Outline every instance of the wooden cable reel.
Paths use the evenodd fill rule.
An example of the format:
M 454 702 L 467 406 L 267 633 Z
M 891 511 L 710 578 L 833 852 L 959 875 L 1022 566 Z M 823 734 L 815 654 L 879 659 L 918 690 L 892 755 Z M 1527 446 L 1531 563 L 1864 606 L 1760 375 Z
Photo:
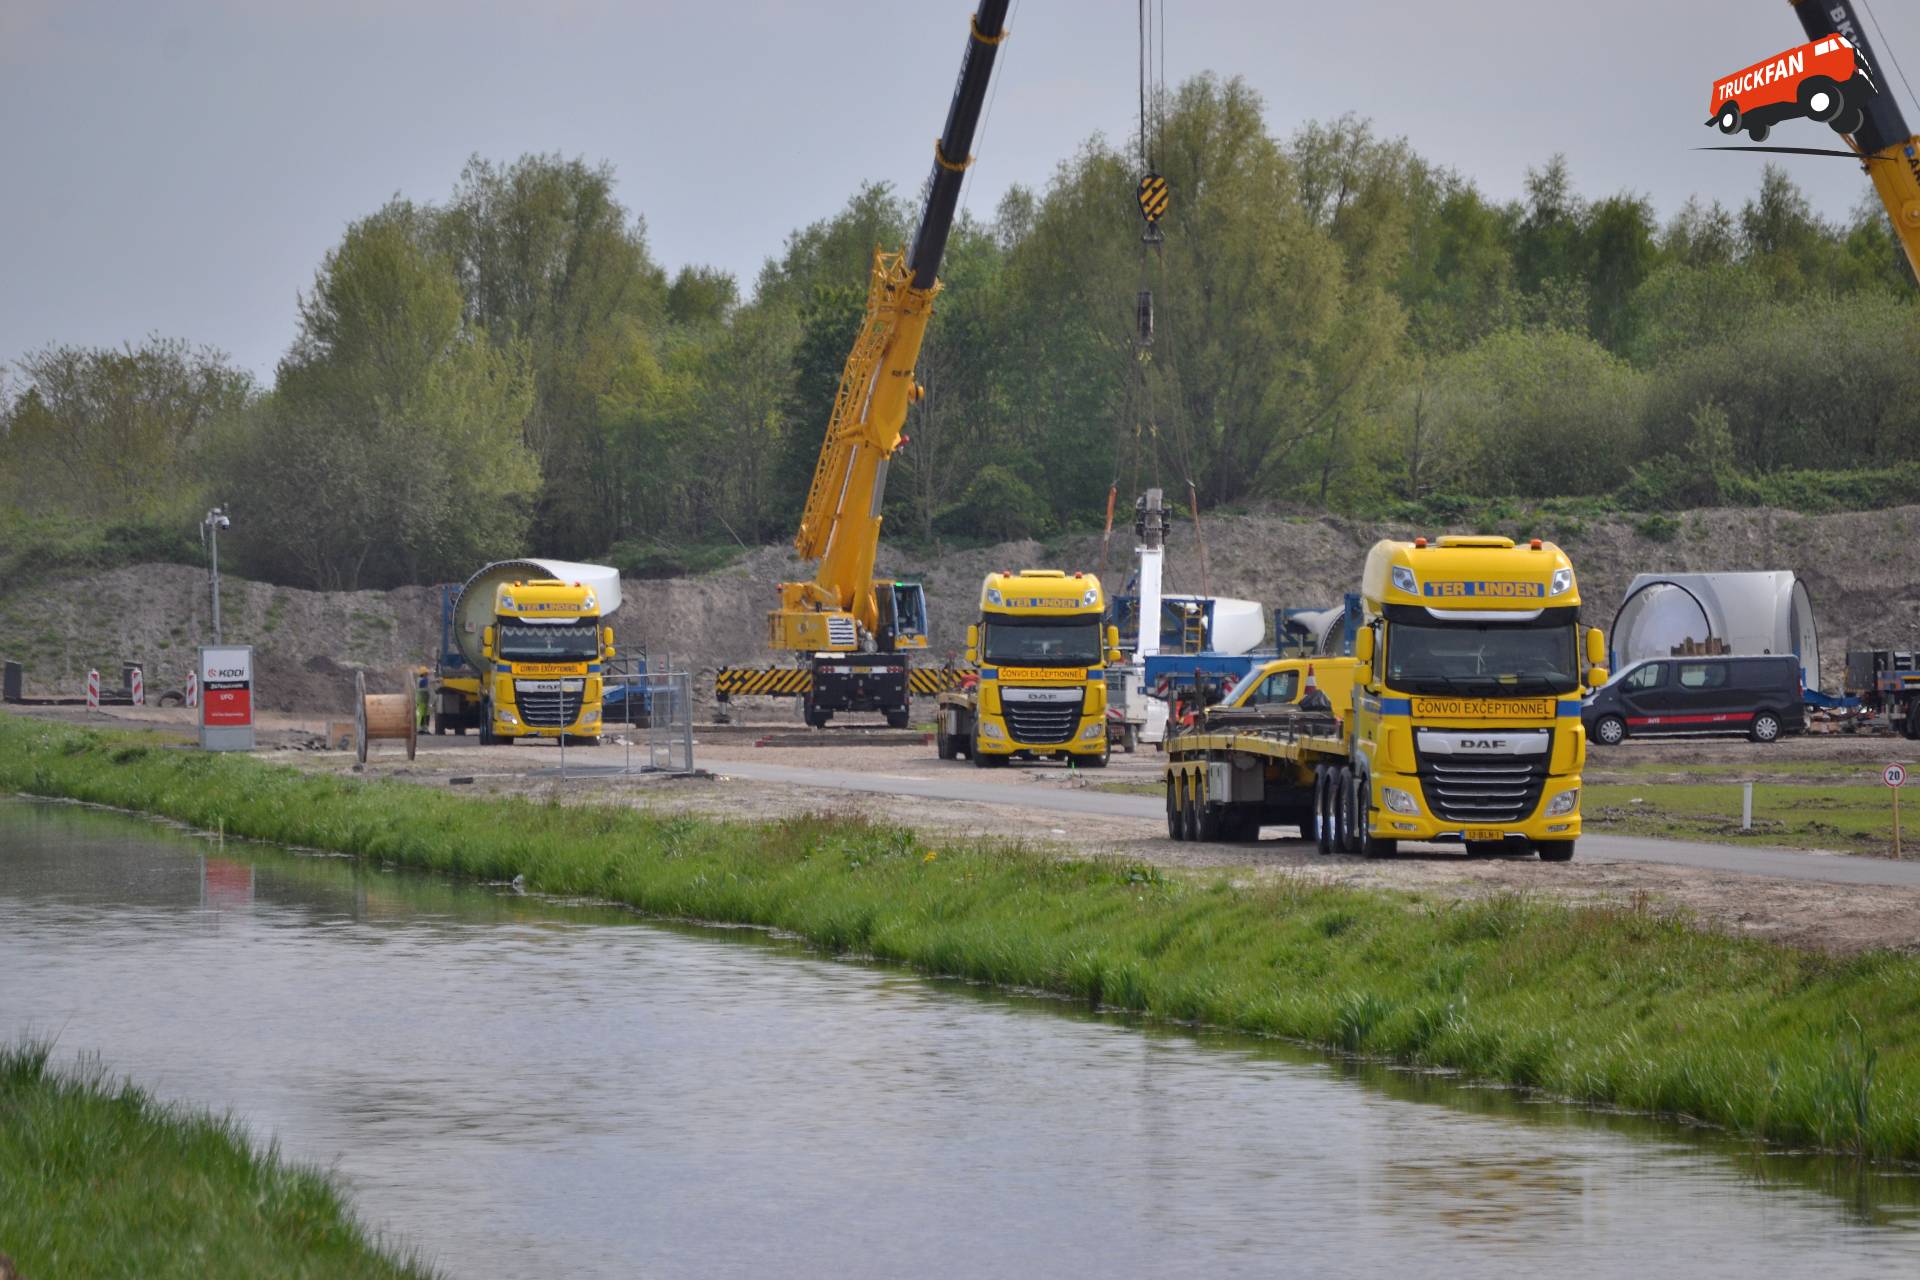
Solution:
M 382 740 L 404 741 L 408 761 L 416 757 L 418 728 L 415 701 L 412 693 L 392 694 L 370 694 L 366 692 L 364 672 L 355 671 L 355 742 L 358 761 L 364 765 L 367 760 L 370 742 Z

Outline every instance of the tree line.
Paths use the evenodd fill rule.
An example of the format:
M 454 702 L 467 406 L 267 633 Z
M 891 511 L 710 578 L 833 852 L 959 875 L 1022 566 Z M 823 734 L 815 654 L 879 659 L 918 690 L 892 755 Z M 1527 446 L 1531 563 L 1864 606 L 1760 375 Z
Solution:
M 1908 267 L 1870 190 L 1845 223 L 1823 221 L 1784 170 L 1768 165 L 1740 209 L 1691 201 L 1662 222 L 1643 196 L 1583 197 L 1563 156 L 1529 172 L 1522 197 L 1503 203 L 1352 116 L 1276 135 L 1244 82 L 1201 75 L 1165 102 L 1156 150 L 1175 197 L 1158 248 L 1142 244 L 1132 151 L 1091 138 L 1038 190 L 1015 186 L 991 213 L 964 213 L 950 241 L 941 295 L 919 367 L 924 386 L 888 491 L 889 536 L 924 542 L 1030 536 L 1099 521 L 1109 492 L 1157 484 L 1208 509 L 1260 502 L 1359 512 L 1488 496 L 1609 498 L 1645 509 L 1764 499 L 1809 476 L 1920 463 L 1920 316 Z M 243 535 L 229 540 L 243 572 L 291 584 L 344 589 L 460 577 L 484 560 L 517 553 L 612 559 L 637 573 L 699 566 L 715 555 L 790 535 L 860 315 L 872 249 L 910 238 L 916 203 L 883 183 L 864 186 L 833 216 L 795 230 L 749 286 L 711 267 L 663 267 L 605 165 L 534 154 L 506 164 L 474 159 L 444 202 L 397 199 L 350 225 L 299 301 L 295 341 L 265 387 L 212 351 L 167 337 L 115 349 L 52 348 L 23 355 L 0 385 L 0 477 L 17 545 L 106 546 L 111 554 L 187 554 L 203 504 L 225 501 Z M 1141 295 L 1151 294 L 1152 341 L 1143 341 Z

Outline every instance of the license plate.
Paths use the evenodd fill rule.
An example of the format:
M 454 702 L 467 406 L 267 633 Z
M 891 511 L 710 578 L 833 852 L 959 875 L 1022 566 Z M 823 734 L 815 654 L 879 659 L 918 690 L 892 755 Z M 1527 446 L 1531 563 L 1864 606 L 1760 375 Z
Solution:
M 1469 828 L 1464 833 L 1465 840 L 1472 842 L 1504 842 L 1506 833 L 1500 829 Z

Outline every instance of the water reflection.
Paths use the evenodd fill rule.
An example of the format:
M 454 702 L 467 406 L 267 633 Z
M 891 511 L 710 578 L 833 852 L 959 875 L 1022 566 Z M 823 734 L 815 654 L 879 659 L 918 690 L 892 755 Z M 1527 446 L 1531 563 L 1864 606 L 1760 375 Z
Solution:
M 809 955 L 753 932 L 663 928 L 607 908 L 560 908 L 518 895 L 198 838 L 74 807 L 0 805 L 0 1036 L 50 1029 L 167 1095 L 233 1109 L 303 1158 L 339 1165 L 367 1218 L 436 1253 L 454 1274 L 658 1274 L 1027 1275 L 1048 1273 L 1330 1275 L 1417 1264 L 1424 1275 L 1500 1275 L 1569 1267 L 1584 1275 L 1911 1272 L 1920 1255 L 1920 1183 L 1903 1173 L 1764 1153 L 1729 1139 L 1236 1037 L 1189 1034 Z

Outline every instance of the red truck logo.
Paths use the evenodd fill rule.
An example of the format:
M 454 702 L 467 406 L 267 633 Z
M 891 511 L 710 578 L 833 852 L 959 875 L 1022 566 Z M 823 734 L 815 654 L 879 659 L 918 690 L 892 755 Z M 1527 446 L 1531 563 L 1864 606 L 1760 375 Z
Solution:
M 1836 34 L 1796 47 L 1717 81 L 1713 86 L 1708 124 L 1729 135 L 1745 130 L 1755 143 L 1765 140 L 1774 124 L 1787 119 L 1803 117 L 1830 125 L 1837 133 L 1850 134 L 1861 128 L 1864 104 L 1879 91 L 1866 61 L 1849 38 Z

